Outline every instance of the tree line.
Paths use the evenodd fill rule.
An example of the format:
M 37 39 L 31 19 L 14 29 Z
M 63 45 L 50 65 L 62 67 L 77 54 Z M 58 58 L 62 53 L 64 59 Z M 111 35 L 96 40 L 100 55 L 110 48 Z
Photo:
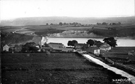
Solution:
M 112 47 L 116 47 L 117 43 L 117 40 L 113 37 L 108 37 L 103 39 L 104 43 L 106 43 L 110 45 Z M 104 44 L 100 41 L 90 39 L 85 43 L 88 44 L 90 46 L 97 45 L 95 46 L 100 47 L 102 45 L 100 44 Z M 73 41 L 68 41 L 67 45 L 70 46 L 74 46 L 79 43 L 75 40 L 71 40 Z

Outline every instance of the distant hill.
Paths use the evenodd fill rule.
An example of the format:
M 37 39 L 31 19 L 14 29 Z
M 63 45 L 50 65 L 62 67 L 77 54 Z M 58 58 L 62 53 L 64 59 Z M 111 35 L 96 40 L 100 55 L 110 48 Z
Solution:
M 97 22 L 100 23 L 105 22 L 109 23 L 114 22 L 121 22 L 123 24 L 135 24 L 135 16 L 133 17 L 120 17 L 104 18 L 81 18 L 65 17 L 34 17 L 24 18 L 20 18 L 12 20 L 1 21 L 0 25 L 5 26 L 18 26 L 33 25 L 45 25 L 47 23 L 52 23 L 56 24 L 54 23 L 64 22 L 69 23 L 76 22 L 84 24 L 96 24 Z

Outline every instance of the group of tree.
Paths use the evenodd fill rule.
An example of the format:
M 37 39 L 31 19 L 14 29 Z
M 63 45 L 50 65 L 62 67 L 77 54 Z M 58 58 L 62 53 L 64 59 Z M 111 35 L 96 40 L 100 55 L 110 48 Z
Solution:
M 39 48 L 37 46 L 36 48 L 36 43 L 32 42 L 29 42 L 25 44 L 22 46 L 22 52 L 38 52 Z
M 116 47 L 117 43 L 116 41 L 118 41 L 114 39 L 116 38 L 112 37 L 108 37 L 103 39 L 104 43 L 106 43 L 110 45 L 112 47 Z M 103 43 L 100 41 L 89 39 L 87 42 L 87 44 L 91 46 L 96 45 L 98 47 L 100 47 Z
M 69 23 L 63 22 L 59 22 L 59 25 L 83 25 L 81 23 L 75 22 Z
M 103 43 L 100 41 L 90 39 L 85 43 L 88 44 L 90 46 L 96 45 L 94 46 L 100 47 Z
M 108 37 L 103 39 L 104 43 L 106 43 L 110 45 L 112 47 L 116 47 L 117 43 L 116 41 L 118 41 L 114 39 L 116 38 L 112 37 Z M 98 47 L 100 47 L 100 45 L 104 44 L 100 41 L 89 39 L 87 42 L 87 44 L 91 46 L 96 45 Z
M 74 45 L 79 43 L 75 40 L 71 40 L 73 41 L 68 41 L 68 46 L 76 46 Z
M 108 44 L 112 47 L 116 47 L 117 43 L 116 41 L 118 41 L 113 38 L 115 37 L 110 37 L 108 38 L 104 38 L 103 41 Z
M 110 45 L 112 47 L 116 47 L 117 43 L 117 39 L 116 41 L 114 37 L 108 37 L 103 39 L 104 43 L 106 43 Z M 98 47 L 100 47 L 103 43 L 103 42 L 95 40 L 90 39 L 85 43 L 88 44 L 90 46 L 94 46 L 94 45 Z M 73 41 L 68 41 L 68 46 L 75 46 L 73 45 L 77 44 L 79 43 L 75 40 L 71 40 Z
M 101 23 L 97 23 L 97 25 L 121 25 L 121 22 L 115 23 L 116 22 L 112 23 L 109 23 L 103 22 Z

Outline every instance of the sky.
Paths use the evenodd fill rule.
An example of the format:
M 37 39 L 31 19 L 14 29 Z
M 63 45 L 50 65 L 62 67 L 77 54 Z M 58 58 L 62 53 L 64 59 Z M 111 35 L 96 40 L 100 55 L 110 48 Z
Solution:
M 55 16 L 62 17 L 60 16 L 73 17 L 94 17 L 98 18 L 111 17 L 122 17 L 131 16 L 135 16 L 135 0 L 0 0 L 0 19 L 3 20 L 10 20 L 18 18 L 29 17 L 48 17 Z

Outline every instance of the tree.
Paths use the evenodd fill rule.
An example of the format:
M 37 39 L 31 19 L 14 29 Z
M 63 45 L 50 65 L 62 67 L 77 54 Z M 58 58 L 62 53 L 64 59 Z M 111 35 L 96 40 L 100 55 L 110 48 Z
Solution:
M 76 43 L 77 44 L 79 43 L 75 40 L 72 41 L 73 47 Z
M 73 46 L 78 43 L 76 40 L 71 40 L 73 41 L 68 41 L 68 46 Z
M 59 22 L 59 25 L 63 25 L 63 23 L 61 22 Z
M 100 47 L 103 43 L 100 41 L 94 40 L 94 45 L 97 45 L 95 46 Z
M 68 46 L 72 46 L 72 41 L 68 41 Z
M 87 41 L 87 43 L 88 45 L 93 46 L 94 45 L 94 41 L 90 39 Z
M 103 41 L 108 44 L 112 47 L 116 47 L 117 43 L 115 42 L 118 41 L 113 38 L 115 37 L 107 37 L 109 38 L 104 38 Z
M 107 23 L 105 22 L 103 22 L 102 25 L 107 25 Z
M 37 45 L 33 42 L 28 42 L 30 43 L 26 43 L 26 44 L 22 46 L 22 52 L 37 52 L 38 50 L 38 48 L 34 45 Z
M 118 25 L 121 25 L 121 22 L 118 22 Z

